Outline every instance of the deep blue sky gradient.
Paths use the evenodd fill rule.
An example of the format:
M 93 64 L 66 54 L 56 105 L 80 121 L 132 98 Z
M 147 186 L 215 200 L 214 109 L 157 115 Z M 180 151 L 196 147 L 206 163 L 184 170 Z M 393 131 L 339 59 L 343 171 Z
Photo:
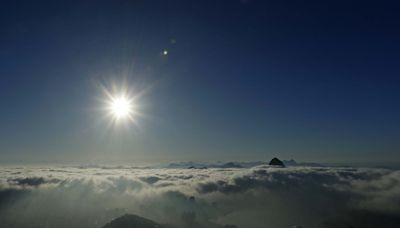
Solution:
M 394 1 L 231 1 L 1 1 L 0 6 L 0 160 L 12 162 L 78 162 L 196 160 L 263 160 L 275 156 L 313 161 L 399 161 L 400 139 L 400 13 L 400 6 Z M 146 90 L 139 102 L 144 115 L 137 120 L 139 126 L 109 127 L 99 110 L 98 100 L 102 95 L 97 85 L 124 81 L 137 91 Z M 159 55 L 165 49 L 169 50 L 169 56 Z

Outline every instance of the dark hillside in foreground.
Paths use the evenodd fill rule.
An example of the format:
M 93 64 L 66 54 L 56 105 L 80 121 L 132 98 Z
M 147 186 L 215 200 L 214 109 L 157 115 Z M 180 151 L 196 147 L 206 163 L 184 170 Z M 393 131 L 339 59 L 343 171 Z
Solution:
M 126 214 L 113 220 L 104 226 L 102 227 L 105 228 L 173 228 L 172 226 L 166 225 L 162 225 L 148 219 L 135 215 L 130 214 Z

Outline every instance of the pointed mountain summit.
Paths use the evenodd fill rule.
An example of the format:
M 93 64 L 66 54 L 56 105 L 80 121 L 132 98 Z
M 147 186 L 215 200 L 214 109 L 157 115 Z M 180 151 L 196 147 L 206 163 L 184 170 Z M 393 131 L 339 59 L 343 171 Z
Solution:
M 274 166 L 276 166 L 285 167 L 284 163 L 282 161 L 275 157 L 275 158 L 272 159 L 269 163 L 269 165 Z

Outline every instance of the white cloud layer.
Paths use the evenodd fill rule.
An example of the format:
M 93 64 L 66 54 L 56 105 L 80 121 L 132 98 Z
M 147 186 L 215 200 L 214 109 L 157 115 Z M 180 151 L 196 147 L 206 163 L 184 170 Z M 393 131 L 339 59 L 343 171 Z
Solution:
M 100 227 L 112 219 L 126 213 L 134 213 L 162 223 L 167 223 L 182 227 L 222 227 L 226 224 L 234 224 L 241 228 L 266 227 L 277 228 L 298 225 L 305 227 L 379 227 L 383 224 L 387 227 L 397 227 L 400 221 L 400 171 L 382 169 L 297 167 L 273 168 L 266 166 L 258 166 L 251 168 L 170 169 L 152 169 L 125 167 L 6 167 L 0 168 L 0 224 L 5 227 Z

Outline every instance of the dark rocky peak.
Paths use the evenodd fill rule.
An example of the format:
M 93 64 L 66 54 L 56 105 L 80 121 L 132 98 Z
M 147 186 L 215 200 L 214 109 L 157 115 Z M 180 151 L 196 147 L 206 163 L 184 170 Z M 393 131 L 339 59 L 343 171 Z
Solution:
M 274 158 L 270 161 L 269 165 L 274 166 L 276 166 L 285 167 L 284 163 L 282 161 L 275 157 L 276 158 Z

